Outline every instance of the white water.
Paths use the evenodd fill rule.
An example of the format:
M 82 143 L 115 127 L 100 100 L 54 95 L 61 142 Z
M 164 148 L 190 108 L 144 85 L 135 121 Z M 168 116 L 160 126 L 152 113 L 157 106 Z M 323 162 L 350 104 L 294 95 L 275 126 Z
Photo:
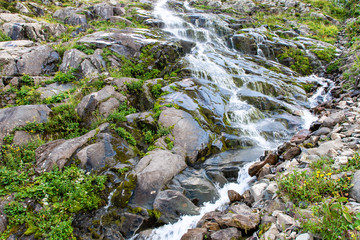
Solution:
M 191 216 L 185 216 L 181 217 L 179 221 L 173 224 L 166 225 L 154 230 L 149 238 L 151 240 L 171 240 L 180 239 L 182 235 L 186 233 L 188 229 L 195 228 L 197 223 L 202 217 L 206 213 L 217 209 L 221 210 L 229 204 L 228 193 L 227 195 L 228 190 L 234 190 L 241 194 L 249 188 L 248 182 L 254 178 L 249 176 L 247 172 L 249 166 L 253 163 L 249 163 L 240 169 L 238 178 L 237 183 L 230 183 L 226 184 L 223 188 L 219 189 L 220 198 L 216 202 L 212 203 L 205 203 L 203 207 L 201 207 L 199 215 Z
M 156 5 L 154 11 L 154 15 L 165 23 L 164 31 L 169 33 L 175 39 L 195 41 L 196 45 L 190 54 L 186 55 L 183 59 L 189 64 L 188 68 L 191 69 L 193 77 L 214 83 L 220 88 L 225 89 L 231 94 L 227 108 L 226 116 L 231 123 L 233 127 L 240 129 L 243 135 L 249 137 L 259 146 L 264 149 L 274 149 L 282 142 L 270 141 L 263 136 L 259 130 L 262 125 L 272 124 L 273 119 L 267 118 L 257 109 L 246 102 L 239 99 L 238 93 L 241 88 L 236 86 L 233 79 L 233 75 L 242 75 L 242 81 L 248 81 L 243 69 L 231 61 L 226 61 L 225 55 L 231 56 L 235 59 L 241 59 L 233 49 L 228 48 L 223 39 L 217 36 L 215 26 L 207 24 L 206 28 L 198 27 L 195 20 L 195 24 L 187 23 L 184 19 L 167 8 L 167 0 L 160 0 Z M 219 190 L 220 198 L 213 203 L 209 202 L 204 204 L 200 210 L 200 214 L 195 216 L 182 216 L 176 223 L 163 226 L 154 230 L 148 239 L 153 240 L 178 240 L 188 229 L 195 228 L 197 223 L 205 213 L 216 210 L 220 210 L 227 206 L 229 202 L 227 191 L 231 189 L 236 191 L 242 194 L 245 190 L 249 188 L 249 183 L 252 179 L 248 174 L 248 168 L 257 158 L 239 169 L 238 179 L 236 183 L 229 183 Z M 303 128 L 308 128 L 312 122 L 316 119 L 307 109 L 285 103 L 284 104 L 287 108 L 292 110 L 301 112 L 303 121 Z M 312 108 L 316 103 L 316 99 L 322 94 L 323 88 L 309 101 Z M 189 12 L 193 11 L 185 2 L 185 6 Z M 274 136 L 282 134 L 274 132 Z M 210 18 L 207 14 L 204 18 Z M 320 80 L 314 77 L 314 81 Z M 222 66 L 228 65 L 226 69 Z

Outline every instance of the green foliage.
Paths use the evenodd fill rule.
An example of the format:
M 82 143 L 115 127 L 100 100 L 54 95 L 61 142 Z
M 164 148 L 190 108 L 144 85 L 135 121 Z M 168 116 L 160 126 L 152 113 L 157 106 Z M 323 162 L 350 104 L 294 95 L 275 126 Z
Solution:
M 48 121 L 44 123 L 29 123 L 23 127 L 20 128 L 16 128 L 16 130 L 22 130 L 26 131 L 30 133 L 41 133 L 48 136 L 50 138 L 56 138 L 54 139 L 62 138 L 69 139 L 73 138 L 78 137 L 86 133 L 88 131 L 80 126 L 80 119 L 75 109 L 76 104 L 73 104 L 64 104 L 54 107 Z
M 23 86 L 19 89 L 21 90 L 15 90 L 16 96 L 16 103 L 19 105 L 35 104 L 39 103 L 40 98 L 40 94 L 37 90 L 36 92 L 36 88 L 31 87 L 27 86 Z
M 32 77 L 26 74 L 24 74 L 20 79 L 20 83 L 24 85 L 30 86 L 34 86 L 35 85 L 34 80 Z
M 303 84 L 302 85 L 303 90 L 304 89 L 306 93 L 308 93 L 312 92 L 312 91 L 314 88 L 314 84 L 312 83 L 306 83 L 308 84 L 305 83 Z
M 75 44 L 74 47 L 75 48 L 83 52 L 88 55 L 90 55 L 94 53 L 96 51 L 93 48 L 97 47 L 93 44 L 92 44 L 88 46 L 83 44 L 79 45 L 80 44 Z
M 116 126 L 112 125 L 112 127 L 120 137 L 124 138 L 128 143 L 134 146 L 136 146 L 136 141 L 134 137 L 133 138 L 132 134 L 127 131 L 123 128 L 121 127 L 117 127 L 116 129 Z
M 154 140 L 154 134 L 151 130 L 147 130 L 146 132 L 145 130 L 144 137 L 144 141 L 147 143 L 152 143 Z
M 11 12 L 12 13 L 16 13 L 20 12 L 16 9 L 15 5 L 16 3 L 16 1 L 12 1 L 0 0 L 0 9 L 3 9 Z
M 142 91 L 142 87 L 144 83 L 144 81 L 142 80 L 134 80 L 130 82 L 125 82 L 125 84 L 127 88 L 127 90 L 131 93 L 137 93 L 141 91 Z
M 284 49 L 283 53 L 279 54 L 278 57 L 279 60 L 282 61 L 286 59 L 291 59 L 291 64 L 289 67 L 293 70 L 303 75 L 308 75 L 312 73 L 312 68 L 310 64 L 309 58 L 305 56 L 305 53 L 299 49 L 291 48 L 284 48 Z
M 323 61 L 329 62 L 333 60 L 335 58 L 336 54 L 336 49 L 331 47 L 320 50 L 312 50 L 312 52 L 314 52 L 320 60 L 325 60 Z
M 167 138 L 166 136 L 165 141 L 167 144 L 167 148 L 170 150 L 172 150 L 174 146 L 174 142 L 168 137 Z
M 326 72 L 329 74 L 330 73 L 334 72 L 338 70 L 342 61 L 339 59 L 336 60 L 327 66 Z
M 80 211 L 92 210 L 99 207 L 102 203 L 99 194 L 105 187 L 105 177 L 92 174 L 85 174 L 84 170 L 72 166 L 64 168 L 62 171 L 56 168 L 52 171 L 44 173 L 40 175 L 36 175 L 34 171 L 36 162 L 35 155 L 35 150 L 45 142 L 39 140 L 22 146 L 15 146 L 6 144 L 1 147 L 0 180 L 0 196 L 4 196 L 12 193 L 14 197 L 13 201 L 4 206 L 4 212 L 9 220 L 9 224 L 6 231 L 0 234 L 0 239 L 6 239 L 13 230 L 20 225 L 24 225 L 27 229 L 25 234 L 35 234 L 35 238 L 58 239 L 71 239 L 73 236 L 71 224 L 74 214 Z M 42 206 L 41 210 L 34 210 L 33 206 L 27 204 L 34 201 Z
M 121 122 L 125 122 L 127 121 L 126 116 L 128 115 L 136 112 L 136 109 L 127 105 L 127 103 L 122 103 L 117 110 L 112 113 L 107 117 L 107 121 L 109 121 L 115 123 Z
M 161 90 L 162 86 L 162 84 L 156 84 L 152 86 L 151 91 L 152 94 L 156 99 L 160 97 L 163 91 Z
M 74 73 L 76 72 L 76 69 L 72 69 L 65 73 L 61 72 L 57 72 L 54 77 L 53 82 L 55 82 L 66 83 L 75 81 L 77 79 L 75 75 L 74 77 Z
M 322 239 L 326 240 L 341 239 L 350 239 L 347 237 L 345 237 L 347 231 L 357 229 L 355 230 L 360 230 L 360 212 L 354 217 L 349 211 L 349 209 L 343 204 L 348 200 L 342 197 L 337 199 L 335 198 L 329 201 L 325 202 L 320 206 L 314 206 L 312 210 L 313 210 L 315 216 L 318 217 L 315 221 L 310 221 L 307 219 L 301 223 L 304 230 L 321 235 Z M 353 239 L 359 239 L 356 237 L 356 233 L 353 233 Z
M 344 196 L 348 192 L 351 187 L 351 178 L 347 177 L 339 178 L 335 180 L 331 176 L 337 172 L 329 167 L 334 161 L 332 160 L 323 159 L 316 162 L 311 165 L 313 171 L 307 172 L 306 171 L 300 172 L 295 171 L 289 175 L 281 177 L 278 181 L 279 189 L 282 193 L 287 195 L 291 200 L 297 203 L 301 201 L 310 202 L 317 202 L 322 200 L 326 196 L 340 197 Z
M 308 27 L 309 25 L 310 30 L 314 32 L 316 34 L 311 36 L 311 37 L 315 39 L 333 44 L 334 44 L 337 38 L 339 31 L 338 27 L 336 25 L 328 24 L 321 22 L 314 21 L 311 21 L 307 22 Z
M 144 80 L 152 79 L 158 77 L 161 72 L 156 66 L 156 60 L 155 55 L 151 52 L 152 46 L 142 47 L 140 57 L 135 59 L 130 59 L 116 53 L 108 49 L 107 48 L 103 49 L 103 53 L 102 55 L 104 59 L 108 64 L 111 76 L 116 78 L 127 77 L 135 78 L 139 79 Z M 121 60 L 122 64 L 121 69 L 110 68 L 109 63 L 108 57 L 112 55 L 120 60 Z
M 0 29 L 0 42 L 6 41 L 10 41 L 13 40 L 2 31 Z

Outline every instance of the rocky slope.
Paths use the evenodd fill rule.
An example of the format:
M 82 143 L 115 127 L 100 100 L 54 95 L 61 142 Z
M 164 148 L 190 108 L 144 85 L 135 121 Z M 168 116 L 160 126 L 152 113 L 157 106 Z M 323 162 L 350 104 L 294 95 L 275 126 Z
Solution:
M 129 238 L 140 232 L 139 238 L 148 236 L 149 230 L 161 225 L 174 222 L 182 215 L 198 214 L 200 205 L 220 196 L 214 183 L 221 185 L 235 181 L 242 161 L 236 161 L 236 149 L 252 149 L 257 143 L 244 135 L 244 130 L 233 126 L 228 112 L 229 93 L 214 84 L 204 85 L 200 77 L 192 77 L 193 66 L 184 60 L 196 45 L 196 41 L 175 39 L 160 29 L 167 25 L 152 13 L 154 2 L 82 1 L 16 1 L 0 0 L 0 136 L 1 152 L 0 175 L 0 225 L 1 239 L 120 239 Z M 312 205 L 331 206 L 338 202 L 336 212 L 345 222 L 337 233 L 346 238 L 356 237 L 360 219 L 356 217 L 359 194 L 357 187 L 359 166 L 356 154 L 358 147 L 358 90 L 347 92 L 358 85 L 358 6 L 352 1 L 336 4 L 325 1 L 194 1 L 189 4 L 197 10 L 191 13 L 183 2 L 169 1 L 169 7 L 178 11 L 193 25 L 202 28 L 213 27 L 220 38 L 243 59 L 241 72 L 234 72 L 229 61 L 223 64 L 233 75 L 236 86 L 247 86 L 238 96 L 253 106 L 252 121 L 271 117 L 276 123 L 261 130 L 261 134 L 270 139 L 276 138 L 285 139 L 303 124 L 297 108 L 307 106 L 306 93 L 311 95 L 320 84 L 304 76 L 314 73 L 331 78 L 337 84 L 332 94 L 336 99 L 313 110 L 321 117 L 308 131 L 304 130 L 273 152 L 266 152 L 264 161 L 251 167 L 249 173 L 259 178 L 245 194 L 229 192 L 231 204 L 227 210 L 207 213 L 193 230 L 184 235 L 183 239 L 228 239 L 244 237 L 307 239 L 323 235 L 320 227 L 301 224 Z M 318 171 L 340 185 L 322 185 L 325 190 L 310 196 L 297 194 L 305 190 L 306 180 Z M 200 32 L 187 31 L 188 35 L 199 41 L 204 37 Z M 331 156 L 319 166 L 318 157 Z M 290 181 L 297 174 L 302 174 L 300 180 Z M 201 13 L 209 13 L 212 18 L 205 18 Z M 332 227 L 321 221 L 320 226 Z M 295 190 L 288 188 L 293 183 Z M 323 215 L 320 209 L 318 219 Z

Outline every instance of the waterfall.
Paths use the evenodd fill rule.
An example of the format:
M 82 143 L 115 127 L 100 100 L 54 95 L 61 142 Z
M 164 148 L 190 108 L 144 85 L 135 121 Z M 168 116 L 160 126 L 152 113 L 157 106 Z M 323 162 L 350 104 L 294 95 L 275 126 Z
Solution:
M 302 116 L 302 127 L 308 128 L 314 118 L 304 105 L 313 106 L 314 101 L 308 102 L 304 95 L 305 103 L 299 104 L 298 95 L 305 94 L 299 87 L 287 83 L 297 79 L 282 74 L 274 73 L 267 74 L 266 69 L 256 64 L 233 49 L 231 38 L 228 43 L 218 32 L 219 25 L 226 33 L 227 29 L 227 23 L 214 14 L 205 14 L 192 9 L 186 1 L 183 6 L 184 12 L 176 12 L 167 7 L 167 0 L 159 0 L 156 5 L 154 11 L 154 16 L 165 23 L 164 32 L 168 33 L 170 39 L 190 41 L 195 43 L 195 47 L 183 59 L 186 64 L 186 68 L 191 72 L 193 78 L 197 79 L 206 86 L 206 84 L 213 84 L 230 95 L 225 110 L 225 116 L 233 128 L 238 129 L 240 134 L 249 138 L 254 142 L 259 153 L 256 157 L 239 169 L 237 182 L 225 184 L 221 189 L 219 187 L 220 198 L 214 202 L 208 202 L 201 207 L 200 214 L 195 216 L 182 216 L 175 224 L 169 224 L 153 230 L 148 239 L 156 240 L 161 239 L 179 239 L 188 229 L 196 227 L 197 223 L 206 212 L 224 208 L 229 202 L 227 192 L 231 189 L 241 194 L 249 187 L 249 183 L 252 179 L 247 172 L 249 166 L 259 159 L 264 150 L 275 148 L 286 139 L 284 135 L 289 135 L 285 127 L 279 121 L 247 101 L 240 97 L 245 92 L 267 99 L 266 97 L 289 112 Z M 295 93 L 286 95 L 287 102 L 275 96 L 266 96 L 263 91 L 266 86 L 263 82 L 281 90 Z M 266 133 L 261 130 L 276 126 L 274 131 L 270 130 Z M 314 94 L 314 99 L 318 98 L 322 92 Z M 314 76 L 309 76 L 314 81 L 320 81 Z M 241 80 L 241 84 L 236 84 L 235 78 Z M 249 86 L 255 86 L 252 90 Z

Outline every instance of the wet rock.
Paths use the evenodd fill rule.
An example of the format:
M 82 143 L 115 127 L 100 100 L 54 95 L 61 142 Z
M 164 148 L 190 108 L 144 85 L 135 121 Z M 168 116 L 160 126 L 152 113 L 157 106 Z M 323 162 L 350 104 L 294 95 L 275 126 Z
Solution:
M 154 202 L 154 209 L 161 213 L 159 220 L 165 223 L 172 223 L 176 222 L 179 217 L 183 215 L 194 215 L 199 214 L 199 209 L 187 198 L 183 194 L 178 191 L 170 190 L 160 191 Z
M 220 230 L 220 227 L 218 223 L 214 222 L 205 222 L 202 227 L 208 229 L 210 231 L 216 231 Z
M 203 228 L 206 222 L 216 222 L 215 220 L 221 217 L 223 213 L 219 211 L 213 211 L 205 213 L 203 217 L 199 220 L 196 226 L 198 228 Z
M 51 111 L 49 107 L 45 105 L 26 105 L 22 106 L 15 107 L 2 109 L 0 111 L 0 143 L 2 143 L 3 138 L 8 134 L 16 127 L 22 127 L 31 122 L 43 123 L 46 122 Z
M 106 167 L 112 167 L 117 163 L 116 159 L 120 159 L 123 161 L 130 159 L 135 156 L 135 155 L 132 149 L 127 143 L 124 139 L 117 140 L 113 140 L 113 138 L 110 134 L 106 133 L 102 134 L 100 133 L 97 137 L 99 142 L 87 146 L 79 151 L 75 156 L 76 158 L 80 160 L 80 167 L 81 167 L 89 171 L 92 170 L 98 170 L 102 169 Z M 116 142 L 116 152 L 112 143 L 112 142 Z M 119 152 L 119 154 L 116 153 Z
M 137 178 L 137 185 L 135 189 L 132 197 L 130 201 L 131 204 L 148 208 L 151 208 L 156 197 L 159 191 L 176 175 L 187 167 L 183 157 L 179 155 L 170 152 L 166 150 L 157 149 L 152 151 L 146 156 L 142 158 L 136 166 L 135 171 Z
M 360 171 L 356 171 L 354 175 L 351 184 L 352 182 L 353 186 L 350 191 L 350 197 L 354 198 L 356 201 L 360 203 Z
M 247 34 L 237 34 L 233 36 L 232 39 L 234 46 L 235 49 L 246 54 L 255 55 L 257 54 L 257 49 L 258 49 L 257 45 L 257 41 L 255 37 L 251 35 Z
M 317 130 L 321 127 L 322 123 L 318 121 L 315 121 L 311 123 L 309 130 L 313 132 Z
M 159 122 L 165 127 L 173 127 L 172 132 L 173 137 L 174 135 L 174 146 L 173 151 L 185 157 L 190 164 L 194 164 L 199 158 L 205 155 L 208 148 L 208 144 L 210 140 L 209 134 L 203 130 L 194 118 L 189 114 L 184 111 L 172 108 L 163 110 L 159 118 Z
M 133 236 L 143 223 L 144 219 L 144 217 L 135 214 L 129 213 L 124 213 L 124 214 L 120 219 L 121 225 L 120 232 L 127 238 L 129 238 Z
M 284 143 L 280 146 L 278 148 L 278 154 L 280 154 L 280 155 L 287 151 L 288 150 L 293 147 L 297 147 L 296 146 L 294 143 L 286 142 Z
M 181 182 L 182 187 L 185 189 L 185 195 L 190 199 L 193 201 L 196 201 L 197 205 L 200 205 L 206 202 L 212 201 L 215 199 L 219 198 L 219 194 L 217 190 L 213 184 L 209 181 L 206 179 L 198 177 L 191 177 Z
M 292 137 L 290 141 L 293 143 L 298 144 L 303 143 L 310 135 L 310 131 L 305 129 L 304 129 L 300 131 Z
M 182 236 L 180 240 L 203 240 L 206 235 L 207 237 L 207 229 L 205 228 L 196 228 L 194 229 L 190 229 Z
M 240 231 L 236 228 L 227 228 L 211 233 L 211 235 L 210 236 L 212 240 L 227 240 L 238 239 L 242 236 Z
M 272 165 L 276 164 L 278 160 L 278 156 L 272 152 L 265 157 L 264 161 L 259 162 L 255 163 L 249 167 L 248 172 L 250 176 L 253 176 L 258 175 L 259 171 L 267 164 Z
M 231 203 L 242 200 L 243 199 L 242 195 L 241 195 L 237 192 L 233 190 L 228 190 L 228 195 L 230 202 Z
M 108 123 L 105 123 L 99 126 L 98 130 L 93 130 L 82 136 L 72 139 L 67 140 L 61 139 L 49 142 L 43 145 L 36 149 L 35 153 L 36 159 L 36 172 L 40 173 L 46 171 L 51 171 L 56 164 L 61 170 L 66 163 L 73 155 L 77 149 L 83 146 L 93 137 L 100 132 L 104 131 L 108 127 Z
M 301 153 L 301 149 L 298 147 L 291 147 L 291 148 L 287 150 L 284 154 L 282 154 L 283 159 L 286 160 L 290 160 L 294 158 L 300 154 Z

